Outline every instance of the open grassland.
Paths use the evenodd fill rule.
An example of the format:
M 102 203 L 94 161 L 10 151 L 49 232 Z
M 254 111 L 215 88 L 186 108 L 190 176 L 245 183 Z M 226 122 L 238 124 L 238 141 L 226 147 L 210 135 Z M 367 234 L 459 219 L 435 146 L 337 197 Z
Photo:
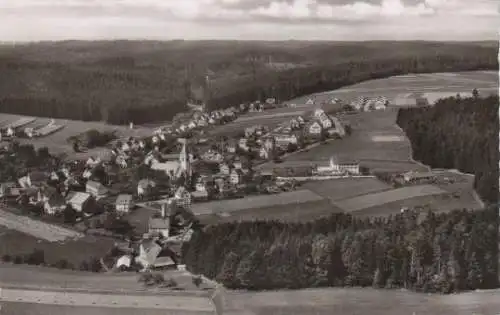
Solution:
M 96 305 L 88 306 L 60 305 L 52 305 L 32 303 L 12 302 L 2 302 L 2 308 L 3 314 L 22 315 L 45 315 L 49 314 L 54 315 L 90 315 L 88 314 L 97 315 L 176 315 L 212 315 L 214 314 L 213 310 L 209 311 L 170 310 L 166 309 L 154 309 L 146 307 L 140 308 L 111 307 L 95 306 Z
M 77 240 L 71 240 L 64 242 L 50 242 L 43 239 L 37 238 L 31 235 L 0 227 L 0 256 L 5 255 L 9 255 L 12 257 L 18 255 L 30 254 L 35 249 L 40 249 L 45 251 L 45 258 L 48 263 L 55 263 L 62 259 L 65 259 L 76 267 L 78 267 L 82 261 L 87 260 L 92 257 L 100 257 L 107 253 L 113 244 L 113 240 L 105 238 L 99 238 L 91 236 L 86 236 Z
M 278 194 L 268 195 L 253 196 L 237 199 L 199 203 L 193 204 L 191 208 L 192 212 L 196 215 L 201 215 L 238 212 L 247 209 L 256 209 L 265 207 L 282 206 L 322 200 L 324 198 L 308 190 L 296 190 L 298 191 L 287 192 Z
M 317 194 L 334 201 L 351 198 L 358 196 L 392 189 L 392 187 L 382 182 L 375 178 L 342 178 L 340 179 L 322 181 L 315 181 L 307 183 L 302 187 L 309 189 Z
M 2 300 L 13 302 L 20 302 L 47 304 L 83 306 L 97 306 L 111 308 L 134 308 L 140 310 L 141 308 L 158 309 L 181 311 L 185 310 L 197 312 L 209 312 L 214 310 L 208 298 L 175 296 L 133 295 L 86 293 L 28 290 L 10 289 L 2 289 Z
M 21 139 L 21 142 L 33 144 L 36 147 L 48 147 L 51 152 L 58 153 L 69 153 L 77 157 L 80 155 L 72 153 L 72 146 L 66 141 L 69 137 L 77 135 L 91 129 L 95 129 L 99 131 L 116 131 L 120 137 L 126 137 L 133 136 L 142 137 L 151 135 L 154 130 L 153 128 L 139 126 L 131 130 L 127 127 L 123 126 L 116 126 L 98 122 L 91 122 L 68 120 L 62 120 L 58 119 L 54 121 L 56 125 L 63 125 L 64 128 L 46 136 L 32 139 Z M 17 120 L 23 116 L 0 113 L 1 128 Z M 24 127 L 20 128 L 42 126 L 46 125 L 51 120 L 47 118 L 37 118 L 37 119 Z M 92 150 L 87 154 L 80 154 L 82 157 L 91 154 L 97 154 L 101 151 L 106 150 L 103 148 Z
M 23 233 L 30 234 L 37 238 L 45 240 L 49 242 L 57 242 L 64 241 L 67 239 L 74 239 L 84 237 L 81 233 L 65 228 L 56 225 L 50 224 L 24 216 L 20 216 L 0 209 L 0 225 Z
M 155 294 L 177 296 L 206 297 L 210 295 L 213 288 L 212 284 L 206 281 L 201 284 L 198 289 L 192 282 L 192 274 L 186 271 L 170 270 L 166 270 L 162 272 L 166 279 L 171 278 L 176 281 L 178 287 L 185 290 L 179 291 L 174 291 L 166 289 L 151 290 L 151 288 L 145 288 L 138 280 L 140 276 L 136 273 L 116 273 L 112 272 L 104 273 L 97 273 L 56 269 L 38 266 L 18 265 L 0 263 L 0 287 L 6 288 L 27 289 L 43 289 L 53 291 L 90 292 L 99 292 L 103 294 L 118 292 L 125 294 L 140 294 L 145 296 Z
M 309 150 L 290 155 L 286 160 L 289 161 L 300 161 L 311 164 L 318 163 L 326 163 L 333 156 L 341 162 L 354 160 L 375 171 L 386 170 L 398 171 L 402 172 L 412 170 L 427 169 L 411 160 L 410 154 L 411 150 L 411 145 L 404 133 L 395 123 L 397 114 L 397 110 L 388 110 L 384 111 L 365 112 L 347 116 L 343 119 L 350 121 L 353 131 L 351 135 L 341 139 L 317 146 Z M 380 141 L 381 138 L 387 141 Z
M 423 74 L 415 74 L 405 75 L 367 81 L 340 89 L 297 98 L 289 103 L 304 104 L 308 98 L 312 98 L 318 103 L 327 101 L 335 97 L 347 101 L 351 101 L 361 96 L 371 97 L 380 96 L 386 96 L 392 104 L 394 100 L 404 94 L 415 93 L 438 92 L 455 93 L 470 93 L 472 89 L 477 88 L 480 94 L 498 93 L 498 73 L 494 71 L 471 71 L 469 72 L 445 73 Z
M 405 291 L 350 288 L 329 288 L 327 289 L 313 289 L 292 291 L 248 292 L 233 292 L 227 293 L 233 304 L 250 309 L 256 314 L 261 315 L 329 315 L 333 314 L 344 315 L 362 315 L 366 314 L 381 315 L 421 314 L 432 315 L 448 315 L 497 314 L 500 307 L 500 302 L 498 298 L 498 290 L 471 292 L 449 295 L 428 295 Z
M 217 224 L 225 222 L 240 221 L 271 220 L 276 220 L 286 222 L 305 222 L 313 220 L 336 213 L 342 212 L 342 210 L 332 205 L 330 201 L 326 200 L 320 200 L 316 201 L 313 201 L 289 204 L 272 206 L 266 206 L 258 208 L 246 209 L 239 211 L 229 212 L 217 215 L 213 214 L 209 215 L 202 215 L 198 217 L 203 224 Z
M 334 202 L 335 205 L 347 212 L 351 213 L 357 211 L 374 207 L 381 206 L 387 203 L 391 203 L 418 197 L 422 197 L 434 195 L 440 195 L 446 192 L 445 191 L 433 185 L 421 185 L 417 186 L 410 186 L 381 192 L 373 193 Z

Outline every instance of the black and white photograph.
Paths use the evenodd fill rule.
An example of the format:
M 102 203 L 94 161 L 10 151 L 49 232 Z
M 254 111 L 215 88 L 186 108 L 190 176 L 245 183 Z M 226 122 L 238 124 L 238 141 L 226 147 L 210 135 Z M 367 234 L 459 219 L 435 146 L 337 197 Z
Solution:
M 500 315 L 499 61 L 500 13 L 497 0 L 0 0 L 0 315 Z

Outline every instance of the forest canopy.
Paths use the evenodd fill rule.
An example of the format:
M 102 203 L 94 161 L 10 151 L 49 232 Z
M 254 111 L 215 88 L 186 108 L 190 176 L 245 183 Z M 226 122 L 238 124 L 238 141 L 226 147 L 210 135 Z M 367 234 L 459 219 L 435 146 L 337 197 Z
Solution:
M 0 81 L 0 111 L 8 113 L 92 121 L 105 121 L 113 124 L 140 123 L 170 120 L 178 113 L 186 110 L 186 100 L 193 98 L 202 98 L 208 101 L 209 108 L 222 108 L 272 97 L 282 101 L 308 94 L 333 89 L 367 80 L 409 73 L 479 70 L 497 70 L 498 66 L 496 45 L 484 45 L 480 43 L 384 42 L 265 42 L 197 41 L 143 42 L 139 41 L 93 42 L 69 42 L 45 43 L 0 47 L 0 75 L 5 79 Z M 206 88 L 205 78 L 208 72 L 210 79 L 210 88 Z M 207 93 L 199 93 L 201 87 Z
M 492 204 L 498 204 L 499 186 L 499 173 L 498 169 L 499 153 L 498 141 L 499 131 L 498 106 L 499 102 L 498 95 L 482 98 L 477 95 L 475 97 L 463 98 L 457 96 L 438 100 L 434 106 L 400 109 L 398 114 L 397 123 L 405 132 L 412 145 L 413 158 L 434 168 L 457 169 L 461 171 L 475 175 L 474 188 L 485 202 Z
M 474 212 L 462 210 L 438 214 L 422 209 L 412 210 L 388 218 L 360 219 L 341 213 L 306 223 L 286 223 L 274 221 L 236 222 L 210 226 L 194 233 L 192 239 L 183 248 L 183 258 L 189 270 L 217 280 L 229 288 L 254 290 L 293 289 L 328 286 L 372 286 L 378 288 L 405 288 L 418 291 L 448 293 L 456 291 L 493 288 L 498 285 L 498 245 L 497 241 L 498 227 L 497 220 L 498 212 L 497 207 Z

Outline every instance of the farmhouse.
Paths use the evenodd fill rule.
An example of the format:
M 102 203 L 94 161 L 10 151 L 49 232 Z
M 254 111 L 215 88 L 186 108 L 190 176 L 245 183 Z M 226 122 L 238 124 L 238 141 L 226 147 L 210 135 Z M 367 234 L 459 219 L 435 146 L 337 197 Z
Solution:
M 108 192 L 108 191 L 106 187 L 100 183 L 95 181 L 89 180 L 86 184 L 86 192 L 91 195 L 98 199 L 106 196 Z
M 150 235 L 158 234 L 166 238 L 170 237 L 169 236 L 170 230 L 170 207 L 166 204 L 162 204 L 160 214 L 154 216 L 149 219 L 148 227 L 148 231 Z
M 307 129 L 308 134 L 312 136 L 320 136 L 323 130 L 323 128 L 321 124 L 317 121 L 314 121 L 308 125 L 306 131 Z
M 221 163 L 219 166 L 220 173 L 224 175 L 229 175 L 231 170 L 230 166 L 226 163 Z
M 192 200 L 191 195 L 187 189 L 183 186 L 180 186 L 176 191 L 174 196 L 174 200 L 175 200 L 177 206 L 184 208 L 189 208 L 191 204 Z
M 90 195 L 90 194 L 82 192 L 71 192 L 66 198 L 67 202 L 75 211 L 80 212 L 90 213 L 94 212 L 96 206 L 95 202 L 95 198 Z
M 144 240 L 140 246 L 139 251 L 139 256 L 136 257 L 136 261 L 145 269 L 149 269 L 165 267 L 170 266 L 175 266 L 175 263 L 172 259 L 169 254 L 165 255 L 165 252 L 160 245 L 153 240 Z
M 64 211 L 64 210 L 66 206 L 66 201 L 60 193 L 58 193 L 55 189 L 51 189 L 45 192 L 44 192 L 42 196 L 40 196 L 43 202 L 44 212 L 49 215 L 54 215 Z
M 411 171 L 403 174 L 403 178 L 406 183 L 419 183 L 425 181 L 430 181 L 435 179 L 436 177 L 434 173 L 432 172 L 413 172 Z
M 230 182 L 235 185 L 242 183 L 244 178 L 244 174 L 242 170 L 240 169 L 234 169 L 231 173 L 230 178 Z
M 133 207 L 132 195 L 128 194 L 119 194 L 117 198 L 115 204 L 115 209 L 118 213 L 122 214 L 129 213 Z
M 20 178 L 18 180 L 19 185 L 23 188 L 26 188 L 35 186 L 39 186 L 45 183 L 46 183 L 49 178 L 49 174 L 42 172 L 34 171 L 36 172 L 31 172 L 27 175 Z
M 299 145 L 299 144 L 302 140 L 299 135 L 294 133 L 295 134 L 275 134 L 274 136 L 275 144 L 277 147 L 284 148 L 288 147 L 289 144 L 294 144 Z
M 138 182 L 137 189 L 137 194 L 140 198 L 141 197 L 148 195 L 151 191 L 153 189 L 156 187 L 156 183 L 154 181 L 147 179 L 142 179 Z
M 314 99 L 310 98 L 308 100 L 307 98 L 306 105 L 314 105 L 315 102 Z

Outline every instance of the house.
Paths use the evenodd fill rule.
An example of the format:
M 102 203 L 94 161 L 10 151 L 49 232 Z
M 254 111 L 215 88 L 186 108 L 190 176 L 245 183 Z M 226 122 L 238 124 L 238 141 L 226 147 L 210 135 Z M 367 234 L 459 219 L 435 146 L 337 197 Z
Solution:
M 195 121 L 191 121 L 189 122 L 187 127 L 190 129 L 194 129 L 198 126 L 196 122 Z
M 129 213 L 132 209 L 134 205 L 133 204 L 132 195 L 128 194 L 120 194 L 119 196 L 118 194 L 115 204 L 115 210 L 119 213 L 123 214 L 125 213 Z
M 200 201 L 207 201 L 209 199 L 209 195 L 208 191 L 195 191 L 191 193 L 192 197 L 193 200 Z
M 131 149 L 131 145 L 127 142 L 123 142 L 121 148 L 120 148 L 122 152 L 129 152 Z
M 326 115 L 323 109 L 319 108 L 318 108 L 313 111 L 313 117 L 316 119 L 320 119 Z
M 177 206 L 185 208 L 189 208 L 191 204 L 191 195 L 184 186 L 180 186 L 176 191 L 174 195 L 174 199 Z
M 148 195 L 152 189 L 153 189 L 156 187 L 156 183 L 154 181 L 147 179 L 142 179 L 138 182 L 137 189 L 137 195 L 140 197 Z
M 242 150 L 248 151 L 249 149 L 249 147 L 247 145 L 247 140 L 249 140 L 245 138 L 241 138 L 238 143 L 239 148 L 244 149 Z
M 315 102 L 314 101 L 312 98 L 310 98 L 306 101 L 306 105 L 314 105 Z
M 6 182 L 1 184 L 0 185 L 0 198 L 5 197 L 14 197 L 14 191 L 16 191 L 17 184 L 14 182 Z
M 19 185 L 23 188 L 26 188 L 35 186 L 39 186 L 46 182 L 49 179 L 49 175 L 43 172 L 31 172 L 27 174 L 27 175 L 20 178 L 18 180 Z
M 130 268 L 133 258 L 131 255 L 124 255 L 120 257 L 119 257 L 116 262 L 115 267 L 120 269 L 123 268 Z
M 230 176 L 230 182 L 235 185 L 242 183 L 244 179 L 244 174 L 242 170 L 240 169 L 233 169 Z
M 329 129 L 333 127 L 333 123 L 331 119 L 327 116 L 325 115 L 320 118 L 320 122 L 322 126 L 323 129 Z
M 305 119 L 301 116 L 297 116 L 299 117 L 296 117 L 297 122 L 301 125 L 305 124 Z
M 155 268 L 168 267 L 170 266 L 175 267 L 176 263 L 172 258 L 171 253 L 168 251 L 163 249 L 156 241 L 152 240 L 144 240 L 141 244 L 139 248 L 139 254 L 136 258 L 137 263 L 143 266 L 144 270 L 147 270 Z
M 266 160 L 270 158 L 271 154 L 271 150 L 269 150 L 269 149 L 265 147 L 261 147 L 259 153 L 259 157 L 262 159 Z
M 90 213 L 94 212 L 96 205 L 95 201 L 96 201 L 94 197 L 87 193 L 81 192 L 71 192 L 66 198 L 67 202 L 75 211 L 79 212 Z
M 44 193 L 43 198 L 43 205 L 45 213 L 49 215 L 54 215 L 63 212 L 65 209 L 67 204 L 65 198 L 58 192 L 54 190 L 50 190 L 49 192 Z
M 106 196 L 108 192 L 108 190 L 105 186 L 100 183 L 95 181 L 89 180 L 86 184 L 86 192 L 98 199 Z
M 231 170 L 230 166 L 228 165 L 230 164 L 225 163 L 221 163 L 219 166 L 220 173 L 225 175 L 229 175 Z
M 92 168 L 100 164 L 101 162 L 100 158 L 89 157 L 87 161 L 86 162 L 86 166 Z
M 403 178 L 406 183 L 413 183 L 425 181 L 431 181 L 435 179 L 436 175 L 432 172 L 413 172 L 411 171 L 403 174 Z
M 171 220 L 170 222 L 171 209 L 168 203 L 161 204 L 161 209 L 159 214 L 154 216 L 149 219 L 148 228 L 148 233 L 151 235 L 158 234 L 166 238 L 170 237 L 169 236 L 170 230 L 170 226 Z
M 92 175 L 92 171 L 89 169 L 85 169 L 83 173 L 82 172 L 82 177 L 85 179 L 89 179 Z
M 307 130 L 306 128 L 308 134 L 314 136 L 320 136 L 323 130 L 323 128 L 321 124 L 317 121 L 314 121 L 307 126 Z

